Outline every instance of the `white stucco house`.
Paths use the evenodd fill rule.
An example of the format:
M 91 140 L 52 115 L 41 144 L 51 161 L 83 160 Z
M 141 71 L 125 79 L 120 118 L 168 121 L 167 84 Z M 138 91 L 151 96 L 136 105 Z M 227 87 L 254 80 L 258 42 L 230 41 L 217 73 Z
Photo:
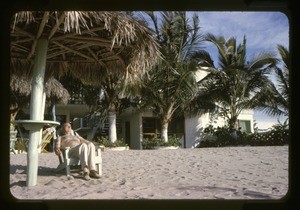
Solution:
M 202 115 L 196 116 L 189 118 L 185 118 L 185 147 L 188 148 L 192 148 L 198 145 L 201 140 L 201 138 L 199 138 L 201 135 L 202 130 L 210 124 L 211 124 L 215 127 L 220 127 L 224 126 L 228 122 L 223 118 L 219 117 L 216 119 L 211 119 L 211 115 L 207 113 Z M 243 110 L 239 116 L 238 119 L 238 127 L 240 127 L 242 132 L 246 132 L 250 133 L 254 132 L 253 127 L 253 121 L 254 123 L 253 114 L 253 110 Z M 197 73 L 197 77 L 198 81 L 202 79 L 209 73 L 209 69 L 201 68 Z
M 185 147 L 188 148 L 192 148 L 197 146 L 202 139 L 201 138 L 201 133 L 205 127 L 206 127 L 211 124 L 215 127 L 220 127 L 225 126 L 227 122 L 224 118 L 218 117 L 212 124 L 209 114 L 205 114 L 200 116 L 196 116 L 192 118 L 186 118 L 185 121 Z M 251 110 L 245 110 L 239 115 L 238 120 L 238 127 L 240 127 L 242 132 L 249 132 L 247 133 L 253 132 L 253 111 Z
M 152 135 L 160 135 L 160 124 L 158 119 L 150 112 L 139 112 L 134 109 L 128 109 L 120 116 L 121 126 L 122 126 L 121 131 L 122 131 L 118 137 L 123 139 L 127 142 L 131 149 L 142 149 L 141 143 L 143 139 L 148 137 Z M 197 146 L 201 140 L 201 133 L 205 127 L 211 124 L 211 119 L 209 114 L 205 114 L 203 115 L 195 116 L 191 118 L 176 119 L 176 122 L 172 122 L 169 127 L 169 135 L 175 135 L 179 137 L 181 142 L 182 148 L 193 148 Z M 238 123 L 242 131 L 247 132 L 253 132 L 253 110 L 248 110 L 241 113 L 238 119 Z M 225 120 L 221 118 L 217 118 L 213 125 L 222 127 L 226 124 Z
M 136 109 L 130 108 L 125 111 L 119 116 L 117 121 L 118 131 L 118 139 L 124 139 L 131 149 L 142 149 L 141 143 L 144 138 L 155 135 L 160 135 L 160 124 L 158 119 L 150 112 L 140 112 Z M 221 127 L 226 124 L 226 120 L 219 117 L 212 122 L 209 114 L 202 114 L 204 115 L 184 118 L 171 123 L 169 127 L 169 135 L 175 135 L 180 138 L 180 141 L 183 148 L 193 148 L 197 146 L 201 140 L 201 133 L 205 127 L 211 124 L 215 127 L 219 126 Z M 86 119 L 81 117 L 75 117 L 71 121 L 74 129 L 82 135 L 89 139 L 91 139 L 95 133 L 95 129 L 97 126 L 96 122 L 93 127 L 92 124 Z M 238 121 L 238 125 L 243 132 L 253 132 L 253 110 L 244 110 L 239 116 Z M 73 113 L 76 116 L 76 112 L 72 112 L 66 111 L 67 112 L 57 111 L 61 115 L 65 115 L 64 119 L 72 119 L 69 115 Z M 103 125 L 104 129 L 107 129 L 106 125 Z

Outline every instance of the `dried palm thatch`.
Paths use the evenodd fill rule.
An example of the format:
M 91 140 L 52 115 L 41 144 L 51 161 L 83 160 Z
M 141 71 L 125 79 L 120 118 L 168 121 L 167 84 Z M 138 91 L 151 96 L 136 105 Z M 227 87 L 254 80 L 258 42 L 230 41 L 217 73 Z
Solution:
M 159 55 L 158 45 L 154 38 L 153 32 L 144 23 L 137 20 L 123 12 L 90 12 L 72 11 L 62 12 L 54 11 L 32 12 L 19 12 L 15 14 L 11 23 L 11 73 L 20 75 L 30 77 L 32 71 L 37 41 L 41 37 L 48 39 L 47 61 L 45 79 L 46 80 L 52 76 L 58 77 L 70 70 L 75 77 L 81 79 L 85 84 L 95 85 L 100 84 L 102 79 L 107 75 L 114 73 L 118 74 L 128 82 L 132 82 L 136 81 L 155 64 Z
M 28 96 L 30 94 L 31 90 L 31 82 L 26 77 L 22 76 L 18 76 L 14 74 L 12 74 L 10 80 L 10 88 L 11 94 L 16 94 L 24 96 Z
M 24 76 L 20 76 L 13 74 L 11 75 L 10 86 L 12 98 L 11 104 L 15 104 L 14 103 L 15 100 L 20 99 L 20 97 L 28 99 L 25 101 L 29 102 L 30 98 L 29 96 L 31 92 L 31 80 L 27 78 Z M 62 84 L 59 81 L 52 77 L 52 78 L 48 79 L 48 80 L 45 85 L 45 89 L 46 97 L 52 101 L 58 103 L 67 104 L 68 101 L 70 97 L 68 90 L 64 88 Z
M 50 78 L 46 83 L 45 85 L 45 89 L 46 97 L 51 98 L 51 100 L 56 102 L 57 103 L 67 104 L 70 97 L 70 95 L 67 89 L 65 89 L 61 83 L 57 80 L 55 78 Z

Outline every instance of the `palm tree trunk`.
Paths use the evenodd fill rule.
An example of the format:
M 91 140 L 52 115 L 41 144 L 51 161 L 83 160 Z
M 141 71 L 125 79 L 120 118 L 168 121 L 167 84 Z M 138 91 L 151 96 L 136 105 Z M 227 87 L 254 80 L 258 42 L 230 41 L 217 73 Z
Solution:
M 55 121 L 56 121 L 56 110 L 55 103 L 52 103 L 51 108 L 52 120 Z
M 163 122 L 162 125 L 161 134 L 161 138 L 162 138 L 164 142 L 168 142 L 168 124 L 170 123 L 166 122 Z
M 161 138 L 162 138 L 164 142 L 168 142 L 168 126 L 174 112 L 173 106 L 174 108 L 174 103 L 171 103 L 171 104 L 167 110 L 167 111 L 163 117 L 161 121 L 162 128 L 161 129 Z
M 113 143 L 117 140 L 116 122 L 116 112 L 112 111 L 109 111 L 108 115 L 109 129 L 109 136 L 108 136 L 110 141 Z
M 238 121 L 237 120 L 237 116 L 234 116 L 230 118 L 229 121 L 229 125 L 230 133 L 233 139 L 236 140 L 237 140 L 237 125 Z

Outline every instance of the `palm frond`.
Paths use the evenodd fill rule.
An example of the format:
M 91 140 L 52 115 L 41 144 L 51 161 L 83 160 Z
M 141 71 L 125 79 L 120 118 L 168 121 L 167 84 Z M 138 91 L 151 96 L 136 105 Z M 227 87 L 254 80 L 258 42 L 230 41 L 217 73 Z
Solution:
M 216 37 L 212 34 L 211 33 L 207 33 L 205 36 L 205 40 L 210 42 L 214 44 L 217 48 L 219 53 L 218 57 L 219 61 L 219 66 L 220 64 L 221 68 L 225 68 L 225 67 L 228 63 L 228 59 L 227 57 L 225 45 L 226 41 L 224 37 Z
M 260 52 L 256 54 L 255 54 L 253 58 L 250 60 L 248 66 L 247 64 L 247 69 L 268 69 L 273 68 L 277 63 L 279 61 L 275 58 L 275 54 L 271 52 Z

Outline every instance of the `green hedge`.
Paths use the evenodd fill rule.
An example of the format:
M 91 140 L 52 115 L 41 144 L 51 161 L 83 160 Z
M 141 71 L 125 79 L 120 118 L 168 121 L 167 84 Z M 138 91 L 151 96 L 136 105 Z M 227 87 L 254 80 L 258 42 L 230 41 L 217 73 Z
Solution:
M 101 137 L 98 136 L 94 138 L 94 141 L 99 143 L 100 145 L 104 145 L 106 147 L 119 147 L 128 146 L 123 139 L 116 140 L 115 142 L 111 142 L 108 138 L 108 137 L 101 136 Z
M 248 145 L 253 146 L 275 146 L 288 145 L 289 141 L 289 133 L 287 124 L 275 124 L 269 131 L 261 133 L 257 132 L 248 134 L 249 133 L 239 133 L 236 141 L 231 136 L 228 127 L 221 127 L 215 128 L 211 125 L 210 125 L 204 129 L 199 142 L 198 148 L 205 147 L 213 147 L 236 146 L 244 146 Z
M 142 145 L 143 149 L 153 149 L 158 146 L 172 146 L 179 147 L 180 145 L 179 138 L 175 136 L 169 136 L 168 138 L 168 142 L 164 142 L 161 138 L 158 138 L 155 136 L 151 138 L 144 138 L 142 142 Z

